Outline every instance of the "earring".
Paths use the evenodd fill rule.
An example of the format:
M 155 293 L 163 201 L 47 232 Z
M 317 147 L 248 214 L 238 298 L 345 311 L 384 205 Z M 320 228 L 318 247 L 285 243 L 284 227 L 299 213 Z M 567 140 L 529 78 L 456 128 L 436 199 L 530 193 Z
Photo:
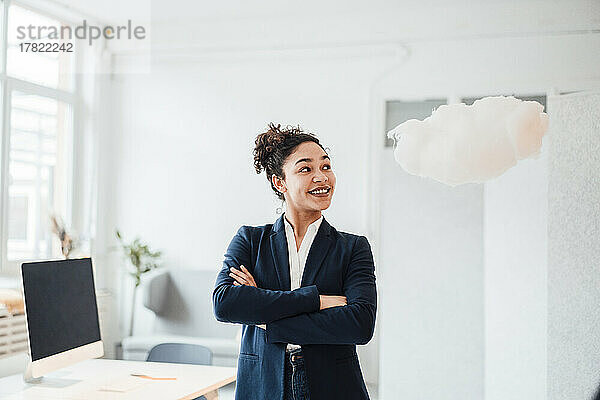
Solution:
M 281 214 L 283 211 L 284 204 L 284 200 L 281 200 L 281 206 L 276 208 L 276 212 L 277 214 Z

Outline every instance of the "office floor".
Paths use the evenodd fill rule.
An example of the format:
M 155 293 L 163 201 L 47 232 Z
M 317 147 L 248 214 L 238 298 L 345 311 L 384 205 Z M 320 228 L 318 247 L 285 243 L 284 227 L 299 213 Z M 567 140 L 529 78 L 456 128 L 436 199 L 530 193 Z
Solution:
M 235 383 L 226 386 L 219 390 L 219 400 L 234 400 Z M 376 385 L 367 385 L 371 400 L 377 400 L 377 389 Z

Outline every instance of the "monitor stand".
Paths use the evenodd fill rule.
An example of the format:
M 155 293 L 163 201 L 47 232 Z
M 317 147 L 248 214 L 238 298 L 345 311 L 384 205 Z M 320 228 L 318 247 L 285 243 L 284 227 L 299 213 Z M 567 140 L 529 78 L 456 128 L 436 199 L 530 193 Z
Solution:
M 103 341 L 99 341 L 84 345 L 70 350 L 33 361 L 30 353 L 27 353 L 28 360 L 26 368 L 23 374 L 23 380 L 27 383 L 40 383 L 40 379 L 33 376 L 48 374 L 53 378 L 59 377 L 64 372 L 60 372 L 61 369 L 71 366 L 79 362 L 94 358 L 98 358 L 103 356 Z
M 31 358 L 29 355 L 27 363 L 26 368 L 23 374 L 23 378 L 24 382 L 29 383 L 39 383 L 42 381 L 42 377 L 33 378 L 32 374 L 33 370 L 32 369 L 32 363 Z
M 61 388 L 69 386 L 75 383 L 80 382 L 80 380 L 70 379 L 66 379 L 59 377 L 64 374 L 68 374 L 68 372 L 61 371 L 59 370 L 51 372 L 51 376 L 47 376 L 33 377 L 33 371 L 31 358 L 29 357 L 26 368 L 23 374 L 23 381 L 29 384 L 35 384 L 40 386 Z
M 55 375 L 60 375 L 60 371 L 56 371 L 51 374 L 55 376 L 42 376 L 36 378 L 32 376 L 31 360 L 29 360 L 26 368 L 23 374 L 23 379 L 26 383 L 35 385 L 40 387 L 63 388 L 73 385 L 82 381 L 77 379 L 71 379 L 61 378 Z

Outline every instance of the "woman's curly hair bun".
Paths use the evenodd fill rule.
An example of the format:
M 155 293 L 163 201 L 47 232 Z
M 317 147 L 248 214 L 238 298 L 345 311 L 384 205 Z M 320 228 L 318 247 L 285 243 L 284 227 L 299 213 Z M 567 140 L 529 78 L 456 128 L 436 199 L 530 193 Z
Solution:
M 254 158 L 254 165 L 257 173 L 261 173 L 262 171 L 267 169 L 269 157 L 278 150 L 278 149 L 284 142 L 288 136 L 304 133 L 299 126 L 289 126 L 282 128 L 280 123 L 276 125 L 271 122 L 268 126 L 268 130 L 258 135 L 255 141 Z

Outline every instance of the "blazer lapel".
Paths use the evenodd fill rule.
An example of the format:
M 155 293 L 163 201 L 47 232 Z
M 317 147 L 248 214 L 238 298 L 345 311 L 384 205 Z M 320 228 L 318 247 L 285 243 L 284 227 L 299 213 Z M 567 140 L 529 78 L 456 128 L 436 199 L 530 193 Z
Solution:
M 270 242 L 274 265 L 279 282 L 280 289 L 288 291 L 291 289 L 289 266 L 289 257 L 288 248 L 283 219 L 283 214 L 273 225 L 273 231 L 270 237 Z
M 330 246 L 333 241 L 330 234 L 331 232 L 331 227 L 325 219 L 324 217 L 312 244 L 308 254 L 302 278 L 301 287 L 308 286 L 314 284 L 315 279 L 319 270 L 320 269 L 327 254 Z

